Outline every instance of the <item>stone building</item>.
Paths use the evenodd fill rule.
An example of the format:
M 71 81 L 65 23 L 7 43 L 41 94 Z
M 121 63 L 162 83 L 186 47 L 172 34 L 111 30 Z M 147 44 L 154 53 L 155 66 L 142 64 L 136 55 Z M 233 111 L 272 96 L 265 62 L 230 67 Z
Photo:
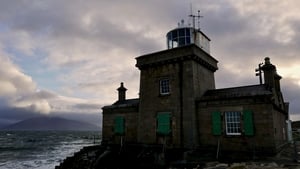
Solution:
M 126 99 L 126 89 L 123 84 L 118 88 L 119 98 L 114 104 L 103 107 L 103 142 L 109 144 L 126 144 L 159 145 L 170 148 L 199 149 L 207 149 L 225 151 L 235 151 L 276 153 L 287 140 L 286 120 L 288 120 L 288 103 L 284 102 L 280 87 L 280 77 L 276 71 L 276 67 L 271 63 L 269 58 L 265 58 L 265 62 L 259 69 L 264 78 L 264 83 L 256 85 L 242 86 L 220 89 L 215 89 L 215 79 L 214 74 L 218 69 L 217 65 L 218 61 L 210 55 L 209 38 L 198 29 L 181 25 L 167 34 L 167 43 L 168 49 L 154 53 L 144 55 L 136 58 L 136 66 L 140 71 L 140 87 L 139 98 L 133 99 Z

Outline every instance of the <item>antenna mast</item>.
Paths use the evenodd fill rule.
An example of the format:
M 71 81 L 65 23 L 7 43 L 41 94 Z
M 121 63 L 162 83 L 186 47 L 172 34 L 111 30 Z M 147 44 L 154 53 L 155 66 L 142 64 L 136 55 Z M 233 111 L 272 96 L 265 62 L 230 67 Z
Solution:
M 200 15 L 200 10 L 198 10 L 198 14 L 197 15 L 193 15 L 192 6 L 191 7 L 191 14 L 188 16 L 192 18 L 193 26 L 194 29 L 196 29 L 195 25 L 195 21 L 197 18 L 198 26 L 199 31 L 200 29 L 200 18 L 204 17 Z
M 259 80 L 261 85 L 262 83 L 262 71 L 261 66 L 262 68 L 263 63 L 259 63 L 258 66 L 259 67 L 255 69 L 256 74 L 254 75 L 259 76 Z
M 197 14 L 198 24 L 198 28 L 200 31 L 200 18 L 203 17 L 205 17 L 200 15 L 200 10 L 198 10 L 198 16 Z

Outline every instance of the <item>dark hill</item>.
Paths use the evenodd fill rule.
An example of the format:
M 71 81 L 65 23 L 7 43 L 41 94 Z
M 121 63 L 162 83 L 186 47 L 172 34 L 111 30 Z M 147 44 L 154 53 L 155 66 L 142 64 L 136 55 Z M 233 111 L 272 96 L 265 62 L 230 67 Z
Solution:
M 94 125 L 84 122 L 72 120 L 56 117 L 38 117 L 34 118 L 28 119 L 8 126 L 2 129 L 9 130 L 74 130 L 76 131 L 81 130 L 79 131 L 86 130 L 100 130 L 100 128 L 95 125 Z

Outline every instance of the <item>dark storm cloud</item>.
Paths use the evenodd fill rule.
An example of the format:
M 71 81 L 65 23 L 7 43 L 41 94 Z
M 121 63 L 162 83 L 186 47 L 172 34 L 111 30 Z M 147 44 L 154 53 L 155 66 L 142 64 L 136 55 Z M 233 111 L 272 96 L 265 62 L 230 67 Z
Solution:
M 226 37 L 230 39 L 230 38 L 234 39 L 234 38 L 238 37 L 240 32 L 247 31 L 249 24 L 249 22 L 239 15 L 237 9 L 232 6 L 232 4 L 228 3 L 224 4 L 223 2 L 224 6 L 221 7 L 223 8 L 212 9 L 208 9 L 204 8 L 203 13 L 205 14 L 203 19 L 203 23 L 201 25 L 202 29 L 209 32 L 211 37 L 223 37 L 221 38 L 215 38 L 221 40 Z
M 4 20 L 9 25 L 11 29 L 24 31 L 34 36 L 46 36 L 53 40 L 59 40 L 65 42 L 77 40 L 79 39 L 93 41 L 94 43 L 105 44 L 105 47 L 122 47 L 131 50 L 146 50 L 159 48 L 155 41 L 152 40 L 143 36 L 147 30 L 143 29 L 137 32 L 128 31 L 124 25 L 134 19 L 134 26 L 145 25 L 148 21 L 149 27 L 155 27 L 150 25 L 149 16 L 148 14 L 157 15 L 158 11 L 162 11 L 164 10 L 159 10 L 153 13 L 152 7 L 156 6 L 152 3 L 147 3 L 147 6 L 138 6 L 145 3 L 133 1 L 121 7 L 117 2 L 110 2 L 88 1 L 88 3 L 84 3 L 83 1 L 73 1 L 72 4 L 64 1 L 31 1 L 30 5 L 27 1 L 21 1 L 17 2 L 13 1 L 9 3 L 2 3 L 0 9 L 4 9 L 2 11 Z M 89 18 L 89 23 L 84 23 L 85 17 Z M 99 7 L 103 8 L 100 10 L 105 12 L 99 12 Z M 4 15 L 11 11 L 11 15 Z M 142 18 L 138 18 L 134 15 L 138 15 Z M 165 3 L 160 2 L 163 7 Z M 172 7 L 172 4 L 167 5 Z M 114 11 L 107 11 L 110 9 Z
M 276 40 L 276 37 L 281 35 L 284 37 L 283 32 L 279 32 L 282 25 L 276 25 L 279 23 L 271 23 L 276 17 L 267 14 L 269 13 L 246 11 L 236 8 L 233 3 L 228 3 L 223 3 L 222 7 L 204 9 L 205 13 L 203 28 L 208 33 L 212 40 L 212 53 L 216 55 L 217 58 L 226 64 L 229 62 L 236 64 L 236 68 L 251 68 L 251 66 L 243 64 L 246 60 L 249 64 L 257 63 L 257 60 L 262 59 L 267 56 L 275 59 L 281 61 L 284 66 L 294 62 L 299 62 L 299 60 L 295 54 L 300 52 L 300 48 L 295 46 L 297 44 L 299 34 L 291 36 L 291 41 L 283 44 L 281 40 Z M 290 26 L 291 30 L 295 32 L 300 32 L 299 27 L 294 24 L 299 23 L 299 19 L 286 19 L 285 26 Z M 242 16 L 240 11 L 247 13 Z

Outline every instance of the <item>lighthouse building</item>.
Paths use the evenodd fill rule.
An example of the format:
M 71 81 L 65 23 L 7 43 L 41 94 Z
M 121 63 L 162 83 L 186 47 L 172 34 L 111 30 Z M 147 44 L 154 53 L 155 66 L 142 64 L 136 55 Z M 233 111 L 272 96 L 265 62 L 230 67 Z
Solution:
M 162 145 L 167 148 L 192 149 L 200 149 L 236 152 L 248 152 L 275 153 L 280 150 L 281 146 L 287 142 L 287 136 L 288 104 L 284 100 L 280 87 L 281 76 L 277 75 L 276 66 L 271 63 L 270 58 L 265 58 L 264 63 L 259 69 L 263 75 L 264 83 L 253 85 L 216 89 L 214 73 L 218 70 L 218 61 L 210 53 L 210 39 L 199 29 L 183 24 L 167 33 L 167 49 L 137 57 L 135 66 L 140 70 L 140 85 L 139 98 L 127 99 L 125 84 L 121 83 L 118 89 L 118 99 L 115 103 L 103 107 L 103 125 L 102 138 L 104 143 L 111 144 Z

